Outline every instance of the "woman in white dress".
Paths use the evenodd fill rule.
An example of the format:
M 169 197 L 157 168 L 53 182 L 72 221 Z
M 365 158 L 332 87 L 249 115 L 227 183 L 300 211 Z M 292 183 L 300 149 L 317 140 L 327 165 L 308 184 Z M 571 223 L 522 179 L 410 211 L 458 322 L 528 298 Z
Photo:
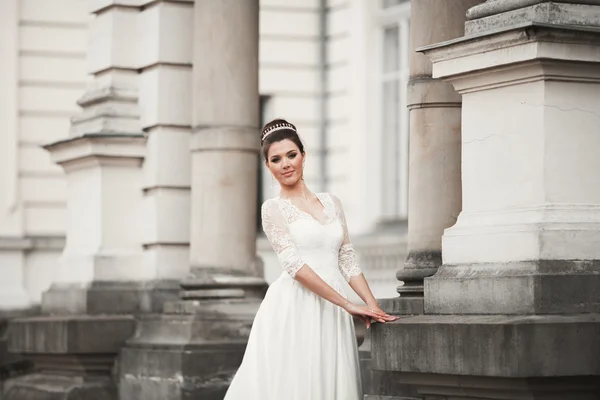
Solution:
M 334 195 L 325 193 L 315 194 L 308 189 L 303 180 L 305 152 L 294 125 L 278 118 L 264 126 L 261 137 L 262 151 L 267 166 L 281 187 L 280 196 L 265 201 L 262 207 L 262 220 L 263 228 L 281 264 L 283 273 L 269 288 L 255 318 L 242 363 L 230 385 L 224 400 L 360 400 L 362 396 L 358 354 L 352 315 L 359 317 L 369 329 L 372 320 L 383 323 L 397 319 L 381 310 L 359 268 L 354 250 L 350 241 L 343 210 L 339 200 Z M 366 306 L 349 303 L 343 290 L 342 279 L 362 298 Z

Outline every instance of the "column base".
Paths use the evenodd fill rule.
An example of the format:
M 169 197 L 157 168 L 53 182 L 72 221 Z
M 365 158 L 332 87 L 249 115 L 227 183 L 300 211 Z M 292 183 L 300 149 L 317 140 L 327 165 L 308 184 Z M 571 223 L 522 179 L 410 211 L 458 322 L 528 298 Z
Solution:
M 434 275 L 439 267 L 442 263 L 442 256 L 440 251 L 412 251 L 409 254 L 403 267 L 396 272 L 396 277 L 402 284 L 397 287 L 397 291 L 401 297 L 407 296 L 410 297 L 423 297 L 424 290 L 423 285 L 424 278 Z
M 13 354 L 8 351 L 8 327 L 11 319 L 39 313 L 39 307 L 33 307 L 26 310 L 4 311 L 0 313 L 0 399 L 3 399 L 4 387 L 5 383 L 11 379 L 31 372 L 33 367 L 32 363 L 22 357 L 18 354 Z
M 364 396 L 364 400 L 420 400 L 411 396 L 416 396 L 416 392 L 413 388 L 408 386 L 397 380 L 389 379 L 385 373 L 381 371 L 373 370 L 372 366 L 370 329 L 365 336 L 365 341 L 359 349 L 359 353 L 361 368 L 362 385 Z
M 196 398 L 221 400 L 238 368 L 241 363 L 252 324 L 261 299 L 216 299 L 172 302 L 165 305 L 165 314 L 144 316 L 140 319 L 136 336 L 129 341 L 121 353 L 119 385 L 120 399 L 173 400 Z
M 180 284 L 183 289 L 181 296 L 184 300 L 234 299 L 262 299 L 269 288 L 263 277 L 252 276 L 243 271 L 222 268 L 200 267 L 193 267 L 188 275 Z
M 116 389 L 113 379 L 116 357 L 126 340 L 133 335 L 135 328 L 135 320 L 130 316 L 42 316 L 38 317 L 21 318 L 11 321 L 8 342 L 8 350 L 13 353 L 19 353 L 32 364 L 36 373 L 16 378 L 7 383 L 5 400 L 33 399 L 38 400 L 86 400 L 91 398 L 101 400 L 116 400 Z
M 88 314 L 92 315 L 105 314 L 129 314 L 161 312 L 166 302 L 177 300 L 181 289 L 178 281 L 144 281 L 140 282 L 92 282 L 90 286 L 72 285 L 52 285 L 50 289 L 43 293 L 42 312 L 46 314 L 62 315 L 69 314 Z
M 458 266 L 443 266 L 434 277 L 425 279 L 425 314 L 559 314 L 600 313 L 600 260 L 587 261 L 539 260 L 528 262 Z

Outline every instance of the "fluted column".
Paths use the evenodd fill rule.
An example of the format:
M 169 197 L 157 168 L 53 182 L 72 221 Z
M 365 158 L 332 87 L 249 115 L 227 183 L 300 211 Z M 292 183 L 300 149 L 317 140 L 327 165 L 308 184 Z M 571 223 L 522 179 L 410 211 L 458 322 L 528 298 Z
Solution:
M 417 47 L 461 37 L 464 31 L 465 15 L 468 8 L 480 2 L 479 0 L 413 0 L 411 4 L 411 28 L 410 77 L 408 87 L 408 103 L 410 115 L 409 217 L 408 248 L 409 254 L 405 264 L 397 273 L 397 278 L 405 283 L 397 288 L 401 296 L 423 297 L 423 279 L 434 274 L 441 263 L 441 238 L 444 230 L 454 224 L 461 209 L 461 152 L 460 148 L 461 132 L 461 98 L 449 83 L 432 78 L 432 65 L 428 58 L 414 51 Z
M 258 31 L 259 15 L 259 0 L 203 0 L 195 3 L 192 126 L 191 228 L 190 247 L 191 275 L 184 283 L 188 297 L 244 297 L 244 291 L 240 286 L 246 287 L 263 282 L 256 252 L 256 206 L 257 172 L 256 161 L 259 151 Z M 200 289 L 208 289 L 209 285 L 210 292 L 199 293 Z

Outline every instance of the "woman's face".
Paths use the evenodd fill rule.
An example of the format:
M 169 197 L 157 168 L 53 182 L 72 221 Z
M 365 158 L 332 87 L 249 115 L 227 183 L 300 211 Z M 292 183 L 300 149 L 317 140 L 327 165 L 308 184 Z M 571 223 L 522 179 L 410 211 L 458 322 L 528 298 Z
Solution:
M 281 185 L 289 186 L 293 186 L 303 177 L 303 168 L 304 154 L 301 153 L 297 145 L 292 141 L 288 139 L 272 143 L 269 148 L 266 164 L 270 171 Z

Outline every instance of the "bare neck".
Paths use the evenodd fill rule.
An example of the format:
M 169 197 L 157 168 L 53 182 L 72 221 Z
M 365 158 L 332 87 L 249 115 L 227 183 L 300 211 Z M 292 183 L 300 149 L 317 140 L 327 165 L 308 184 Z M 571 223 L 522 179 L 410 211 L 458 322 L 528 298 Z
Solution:
M 306 186 L 305 182 L 301 178 L 295 185 L 291 186 L 281 186 L 280 197 L 309 201 L 313 194 L 310 189 Z

